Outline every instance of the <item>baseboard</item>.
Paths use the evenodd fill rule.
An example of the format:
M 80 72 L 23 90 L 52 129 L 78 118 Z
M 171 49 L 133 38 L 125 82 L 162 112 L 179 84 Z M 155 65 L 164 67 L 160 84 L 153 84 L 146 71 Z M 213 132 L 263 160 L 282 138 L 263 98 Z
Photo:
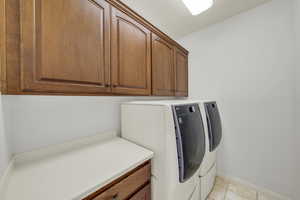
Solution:
M 265 188 L 259 187 L 256 185 L 248 182 L 239 178 L 234 177 L 223 174 L 218 172 L 217 175 L 218 176 L 222 178 L 231 182 L 243 185 L 247 187 L 252 188 L 262 194 L 263 194 L 274 197 L 275 198 L 279 200 L 291 200 L 291 199 L 280 194 L 274 192 L 270 190 Z
M 9 178 L 11 174 L 14 167 L 15 161 L 15 160 L 16 159 L 12 158 L 9 163 L 2 176 L 0 176 L 0 199 L 4 199 L 5 190 L 7 185 L 7 181 Z

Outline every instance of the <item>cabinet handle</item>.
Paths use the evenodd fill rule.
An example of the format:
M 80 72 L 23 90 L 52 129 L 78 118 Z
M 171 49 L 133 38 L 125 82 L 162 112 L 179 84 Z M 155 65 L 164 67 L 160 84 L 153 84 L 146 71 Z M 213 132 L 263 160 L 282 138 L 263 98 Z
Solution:
M 116 88 L 118 86 L 115 84 L 113 84 L 112 87 Z
M 107 88 L 111 86 L 110 84 L 105 84 L 105 88 L 106 86 Z

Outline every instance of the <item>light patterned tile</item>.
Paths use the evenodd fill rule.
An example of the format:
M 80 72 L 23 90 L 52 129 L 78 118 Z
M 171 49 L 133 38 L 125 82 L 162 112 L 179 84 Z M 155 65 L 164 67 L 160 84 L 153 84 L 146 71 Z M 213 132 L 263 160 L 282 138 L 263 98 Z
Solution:
M 225 200 L 250 200 L 250 199 L 239 196 L 238 194 L 231 191 L 227 191 L 225 198 Z
M 239 184 L 234 184 L 230 183 L 228 187 L 228 192 L 234 193 L 235 194 L 242 198 L 249 200 L 256 200 L 257 198 L 257 191 L 253 189 L 249 188 Z
M 280 198 L 272 196 L 272 195 L 260 193 L 258 195 L 258 200 L 280 200 Z
M 223 178 L 221 177 L 216 177 L 216 179 L 215 184 L 219 186 L 226 187 L 228 186 L 229 182 Z
M 215 185 L 212 191 L 209 195 L 207 200 L 224 200 L 227 188 L 227 187 L 224 186 L 226 185 L 219 186 L 221 185 Z

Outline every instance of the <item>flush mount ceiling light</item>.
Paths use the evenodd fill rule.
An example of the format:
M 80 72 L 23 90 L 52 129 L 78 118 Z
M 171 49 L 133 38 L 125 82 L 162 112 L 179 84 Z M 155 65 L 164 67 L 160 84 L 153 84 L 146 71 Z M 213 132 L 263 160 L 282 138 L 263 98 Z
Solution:
M 185 5 L 190 11 L 192 14 L 193 15 L 197 15 L 205 11 L 210 8 L 214 4 L 214 0 L 182 0 Z

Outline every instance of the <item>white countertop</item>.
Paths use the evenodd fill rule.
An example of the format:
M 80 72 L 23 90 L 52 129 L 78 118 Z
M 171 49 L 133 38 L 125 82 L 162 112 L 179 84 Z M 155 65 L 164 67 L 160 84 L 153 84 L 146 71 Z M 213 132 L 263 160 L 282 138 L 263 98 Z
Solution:
M 115 137 L 107 140 L 66 151 L 57 153 L 36 159 L 24 161 L 16 164 L 9 174 L 4 192 L 4 200 L 72 200 L 78 200 L 83 198 L 94 192 L 107 184 L 113 180 L 130 171 L 154 156 L 152 152 L 121 138 Z

